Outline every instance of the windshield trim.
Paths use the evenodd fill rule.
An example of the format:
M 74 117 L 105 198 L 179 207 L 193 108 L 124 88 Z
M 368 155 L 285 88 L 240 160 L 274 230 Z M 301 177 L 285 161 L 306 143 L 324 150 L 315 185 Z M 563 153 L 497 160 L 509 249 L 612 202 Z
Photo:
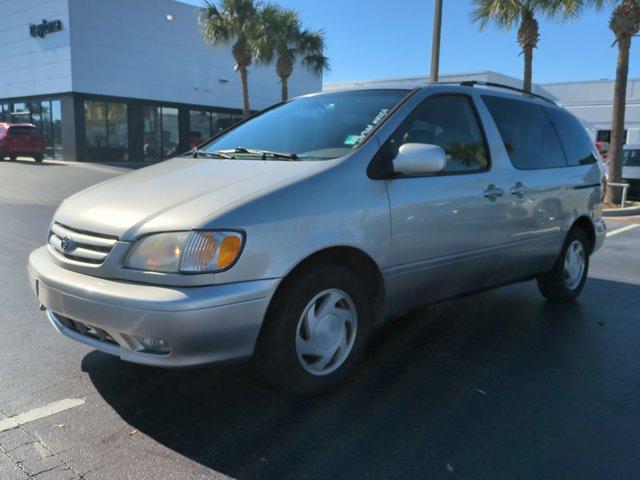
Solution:
M 330 92 L 318 92 L 300 96 L 284 101 L 275 104 L 262 110 L 256 112 L 241 121 L 218 133 L 198 146 L 200 150 L 205 150 L 209 144 L 244 124 L 245 123 L 286 104 L 300 99 L 326 95 L 355 92 L 364 92 L 368 91 L 383 92 L 393 91 L 398 92 L 406 92 L 405 96 L 401 97 L 398 101 L 378 123 L 368 132 L 366 136 L 345 155 L 331 158 L 333 160 L 345 157 L 358 150 L 374 136 L 377 131 L 403 104 L 417 92 L 420 88 L 409 89 L 399 88 L 355 88 Z M 300 156 L 302 160 L 306 157 Z

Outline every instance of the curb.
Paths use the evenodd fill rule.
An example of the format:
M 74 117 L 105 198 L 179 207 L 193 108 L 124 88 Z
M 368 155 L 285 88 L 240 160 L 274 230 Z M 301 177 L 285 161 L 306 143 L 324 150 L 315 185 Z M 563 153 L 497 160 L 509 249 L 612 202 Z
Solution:
M 604 209 L 602 213 L 602 217 L 622 217 L 640 215 L 640 206 L 634 206 L 632 207 L 618 208 L 608 209 Z

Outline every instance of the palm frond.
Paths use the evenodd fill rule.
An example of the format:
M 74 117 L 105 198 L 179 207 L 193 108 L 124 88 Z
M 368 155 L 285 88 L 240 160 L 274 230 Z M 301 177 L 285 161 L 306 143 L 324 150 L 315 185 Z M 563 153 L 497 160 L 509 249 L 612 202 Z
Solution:
M 551 0 L 543 1 L 541 0 L 537 2 L 538 4 L 538 8 L 546 14 L 548 18 L 554 19 L 558 19 L 562 21 L 566 21 L 574 19 L 578 17 L 588 8 L 594 8 L 598 10 L 602 9 L 607 3 L 615 3 L 615 0 Z
M 513 28 L 517 23 L 521 17 L 522 13 L 531 6 L 532 0 L 473 0 L 473 9 L 471 15 L 471 20 L 479 24 L 481 29 L 486 28 L 490 23 L 494 23 L 498 28 L 506 30 Z
M 332 69 L 328 58 L 322 54 L 312 54 L 305 56 L 302 60 L 302 64 L 308 69 L 316 76 L 320 76 L 324 73 L 328 72 Z

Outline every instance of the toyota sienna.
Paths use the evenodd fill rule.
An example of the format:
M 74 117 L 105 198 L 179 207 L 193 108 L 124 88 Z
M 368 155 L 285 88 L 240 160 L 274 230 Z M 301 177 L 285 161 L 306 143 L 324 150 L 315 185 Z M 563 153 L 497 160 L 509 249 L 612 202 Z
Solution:
M 314 394 L 342 382 L 354 369 L 376 324 L 434 302 L 511 283 L 536 279 L 541 293 L 551 301 L 574 301 L 584 287 L 591 255 L 604 243 L 605 225 L 601 217 L 603 165 L 582 124 L 567 111 L 538 96 L 473 82 L 460 85 L 431 85 L 416 89 L 363 89 L 307 95 L 270 108 L 180 157 L 112 179 L 67 198 L 52 218 L 47 245 L 32 252 L 29 261 L 30 282 L 53 327 L 65 336 L 128 361 L 160 367 L 181 367 L 252 358 L 272 382 L 293 393 Z

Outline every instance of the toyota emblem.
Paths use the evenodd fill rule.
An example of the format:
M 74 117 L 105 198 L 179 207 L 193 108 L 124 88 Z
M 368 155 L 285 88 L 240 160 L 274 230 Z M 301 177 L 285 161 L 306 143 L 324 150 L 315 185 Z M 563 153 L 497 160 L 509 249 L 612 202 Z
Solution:
M 61 239 L 61 245 L 60 243 L 61 248 L 65 253 L 69 253 L 76 249 L 76 244 L 75 242 L 71 237 L 67 236 Z

